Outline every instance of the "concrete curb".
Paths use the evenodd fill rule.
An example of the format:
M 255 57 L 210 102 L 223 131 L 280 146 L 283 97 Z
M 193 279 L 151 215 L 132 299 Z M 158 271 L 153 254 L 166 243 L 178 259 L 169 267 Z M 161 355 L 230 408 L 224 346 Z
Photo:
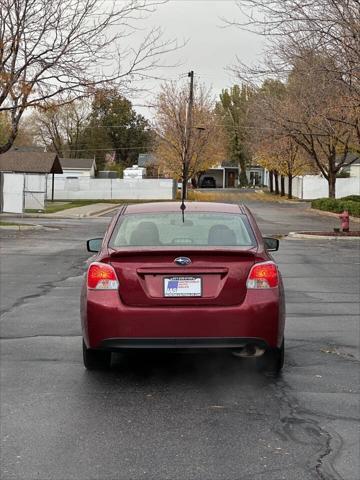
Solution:
M 322 215 L 340 219 L 339 218 L 339 214 L 338 213 L 330 212 L 312 208 L 310 207 L 311 208 L 308 210 Z M 360 218 L 358 217 L 356 217 L 350 216 L 350 222 L 359 223 L 360 223 Z
M 353 241 L 356 240 L 360 241 L 360 237 L 359 236 L 355 236 L 351 237 L 347 236 L 341 237 L 343 236 L 332 236 L 318 235 L 314 235 L 303 233 L 293 232 L 289 232 L 287 238 L 309 239 L 319 239 L 336 240 L 340 241 L 341 240 L 349 240 Z
M 1 218 L 5 219 L 9 217 L 14 218 L 22 219 L 22 218 L 47 219 L 67 219 L 72 218 L 74 219 L 79 217 L 54 216 L 54 214 L 39 214 L 25 213 L 21 214 L 9 213 L 2 213 L 0 216 L 0 220 Z
M 37 230 L 58 230 L 60 229 L 52 227 L 48 227 L 41 225 L 33 225 L 19 224 L 17 225 L 0 225 L 0 230 L 22 231 Z
M 3 230 L 10 230 L 14 231 L 27 230 L 36 230 L 41 229 L 41 226 L 37 225 L 26 225 L 22 224 L 24 225 L 0 225 L 0 229 Z

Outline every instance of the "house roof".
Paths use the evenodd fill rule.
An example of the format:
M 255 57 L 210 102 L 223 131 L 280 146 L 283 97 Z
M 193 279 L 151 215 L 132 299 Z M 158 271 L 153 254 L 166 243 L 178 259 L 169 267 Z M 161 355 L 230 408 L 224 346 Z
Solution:
M 356 153 L 348 153 L 346 156 L 345 160 L 345 164 L 347 165 L 352 164 L 356 164 L 356 165 L 360 164 L 360 154 Z M 343 161 L 343 156 L 341 155 L 337 155 L 336 160 L 339 161 Z
M 138 159 L 138 166 L 141 167 L 147 167 L 158 164 L 157 163 L 157 159 L 154 156 L 153 154 L 149 153 L 147 154 L 139 154 Z
M 32 173 L 63 173 L 63 171 L 57 155 L 54 153 L 34 151 L 22 151 L 13 149 L 15 150 L 10 150 L 5 153 L 0 155 L 0 171 L 3 172 Z
M 236 168 L 240 165 L 233 164 L 235 163 L 229 160 L 225 160 L 221 162 L 221 167 L 232 167 Z
M 93 158 L 89 159 L 90 158 L 60 158 L 60 162 L 64 170 L 65 169 L 91 169 L 95 161 Z M 95 166 L 96 168 L 96 164 L 95 162 Z

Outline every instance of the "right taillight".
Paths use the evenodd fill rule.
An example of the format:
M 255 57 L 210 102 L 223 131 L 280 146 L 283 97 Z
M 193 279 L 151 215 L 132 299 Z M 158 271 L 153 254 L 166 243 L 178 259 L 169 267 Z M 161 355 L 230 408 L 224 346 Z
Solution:
M 119 288 L 119 284 L 114 268 L 110 265 L 98 262 L 93 262 L 89 267 L 87 275 L 87 285 L 89 289 L 104 290 L 116 290 Z
M 269 261 L 255 264 L 251 269 L 247 280 L 246 285 L 248 289 L 264 289 L 277 287 L 279 283 L 279 279 L 278 270 L 276 266 L 273 262 Z

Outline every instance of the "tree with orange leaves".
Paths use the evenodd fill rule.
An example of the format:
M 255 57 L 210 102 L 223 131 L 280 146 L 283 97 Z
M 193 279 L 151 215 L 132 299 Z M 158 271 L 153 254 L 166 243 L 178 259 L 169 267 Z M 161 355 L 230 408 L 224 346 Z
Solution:
M 184 84 L 180 85 L 173 82 L 168 82 L 163 84 L 156 101 L 155 129 L 157 136 L 157 143 L 155 149 L 155 155 L 163 172 L 177 179 L 181 179 L 183 174 L 184 152 L 188 136 L 188 178 L 196 179 L 209 168 L 218 164 L 224 159 L 225 151 L 225 144 L 224 133 L 215 111 L 215 102 L 210 93 L 203 85 L 195 84 L 192 117 L 192 127 L 190 132 L 186 132 L 186 122 L 188 94 L 188 87 Z

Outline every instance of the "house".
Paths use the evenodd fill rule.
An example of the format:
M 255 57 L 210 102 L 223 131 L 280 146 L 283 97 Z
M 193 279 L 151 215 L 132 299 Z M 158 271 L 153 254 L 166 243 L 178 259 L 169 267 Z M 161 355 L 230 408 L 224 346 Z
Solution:
M 248 181 L 251 186 L 262 186 L 264 183 L 264 168 L 258 165 L 252 165 L 246 168 L 246 173 Z
M 44 209 L 46 194 L 47 196 L 47 178 L 49 174 L 52 175 L 52 184 L 53 186 L 54 174 L 62 174 L 62 168 L 57 155 L 53 153 L 42 152 L 37 150 L 28 150 L 12 149 L 0 156 L 0 201 L 1 199 L 0 211 L 12 213 L 21 213 L 26 209 Z
M 232 164 L 228 161 L 224 161 L 219 165 L 215 167 L 209 169 L 200 176 L 199 183 L 200 188 L 205 177 L 214 177 L 216 184 L 216 188 L 235 188 L 239 186 L 240 167 Z M 264 178 L 264 171 L 263 167 L 256 165 L 248 167 L 247 166 L 246 173 L 249 184 L 259 186 L 263 184 Z
M 355 177 L 360 178 L 360 157 L 352 163 L 349 167 L 350 173 L 350 177 Z
M 199 179 L 198 186 L 201 188 L 203 180 L 207 177 L 211 177 L 215 180 L 216 188 L 234 188 L 238 186 L 239 182 L 239 172 L 240 170 L 238 166 L 230 165 L 230 163 L 225 161 L 221 163 L 223 164 L 208 169 L 201 175 Z
M 360 178 L 360 154 L 352 153 L 348 153 L 346 157 L 346 161 L 347 163 L 352 162 L 351 164 L 346 166 L 341 169 L 341 172 L 347 173 L 350 177 L 355 177 Z
M 63 173 L 64 178 L 76 179 L 80 177 L 87 177 L 94 178 L 96 174 L 97 168 L 95 159 L 83 158 L 60 158 L 60 162 L 62 167 Z

